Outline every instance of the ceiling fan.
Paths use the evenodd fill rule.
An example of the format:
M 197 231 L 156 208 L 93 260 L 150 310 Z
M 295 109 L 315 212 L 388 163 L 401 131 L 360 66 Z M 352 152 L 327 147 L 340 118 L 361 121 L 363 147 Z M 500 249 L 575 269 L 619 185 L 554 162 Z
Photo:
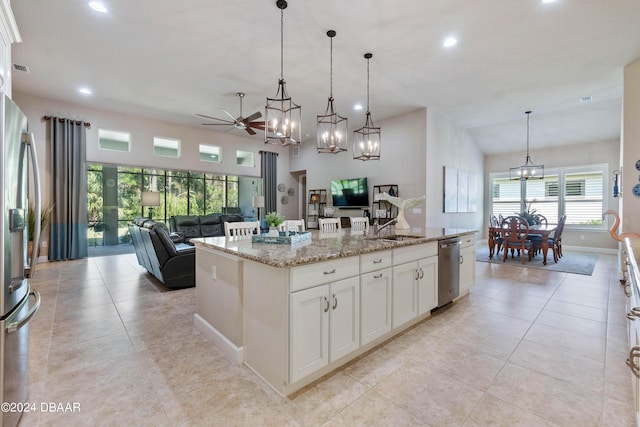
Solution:
M 265 126 L 264 121 L 254 121 L 262 116 L 261 111 L 258 111 L 245 118 L 242 114 L 242 100 L 246 93 L 239 92 L 235 94 L 240 98 L 240 114 L 237 118 L 227 111 L 221 108 L 221 110 L 229 116 L 231 120 L 226 119 L 222 119 L 201 114 L 197 114 L 198 116 L 222 122 L 223 123 L 203 123 L 203 125 L 218 126 L 228 126 L 230 125 L 239 130 L 244 130 L 251 135 L 255 135 L 257 133 L 253 129 L 264 130 Z

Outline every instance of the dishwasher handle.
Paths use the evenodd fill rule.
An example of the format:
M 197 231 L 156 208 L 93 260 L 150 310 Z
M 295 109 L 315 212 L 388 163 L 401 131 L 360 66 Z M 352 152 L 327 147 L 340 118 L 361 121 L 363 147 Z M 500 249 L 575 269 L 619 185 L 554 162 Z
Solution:
M 461 242 L 457 241 L 457 242 L 442 244 L 441 243 L 440 248 L 448 248 L 458 246 L 460 246 Z

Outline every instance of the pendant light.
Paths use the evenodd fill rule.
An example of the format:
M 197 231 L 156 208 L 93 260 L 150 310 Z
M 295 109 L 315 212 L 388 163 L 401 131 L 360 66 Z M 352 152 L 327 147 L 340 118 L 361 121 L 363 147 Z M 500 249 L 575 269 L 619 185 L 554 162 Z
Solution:
M 380 160 L 380 127 L 374 127 L 369 108 L 369 62 L 373 55 L 370 53 L 366 53 L 364 57 L 367 61 L 367 107 L 365 125 L 361 128 L 354 131 L 353 144 L 353 153 L 354 159 L 365 161 L 372 160 Z
M 529 118 L 532 111 L 526 111 L 527 119 L 527 128 L 526 151 L 526 157 L 525 161 L 521 166 L 510 168 L 510 179 L 515 180 L 523 180 L 521 181 L 540 179 L 544 179 L 544 165 L 535 165 L 531 160 L 529 152 Z
M 318 153 L 325 153 L 336 154 L 347 150 L 347 142 L 348 122 L 347 118 L 340 116 L 335 112 L 332 85 L 332 63 L 333 39 L 336 35 L 336 31 L 330 29 L 326 34 L 330 39 L 330 93 L 326 110 L 324 115 L 317 115 L 317 149 Z
M 301 118 L 301 107 L 293 102 L 286 90 L 285 81 L 283 77 L 283 12 L 287 5 L 286 0 L 276 0 L 276 6 L 280 9 L 281 15 L 281 25 L 280 32 L 281 38 L 280 49 L 281 57 L 280 78 L 278 84 L 278 89 L 274 98 L 267 98 L 267 102 L 265 108 L 265 143 L 283 145 L 281 146 L 298 145 L 301 143 L 301 130 L 300 126 Z

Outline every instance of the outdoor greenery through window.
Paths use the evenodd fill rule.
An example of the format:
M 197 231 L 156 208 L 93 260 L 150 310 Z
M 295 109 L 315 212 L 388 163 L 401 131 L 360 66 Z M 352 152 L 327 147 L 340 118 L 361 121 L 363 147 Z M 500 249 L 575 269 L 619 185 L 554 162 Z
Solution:
M 509 179 L 508 174 L 492 174 L 491 179 L 491 213 L 495 215 L 509 216 L 518 214 L 522 212 L 535 210 L 535 213 L 544 215 L 551 224 L 556 224 L 558 219 L 562 215 L 567 214 L 566 225 L 572 226 L 603 228 L 602 212 L 607 209 L 605 204 L 607 165 L 594 165 L 582 167 L 562 168 L 546 171 L 544 179 L 521 181 Z
M 88 216 L 89 228 L 88 233 L 89 245 L 115 244 L 129 242 L 128 224 L 133 218 L 150 215 L 148 209 L 141 206 L 141 192 L 152 191 L 160 193 L 161 205 L 153 208 L 153 219 L 167 223 L 169 218 L 174 215 L 203 215 L 222 212 L 224 207 L 239 207 L 238 177 L 234 176 L 184 171 L 178 171 L 96 164 L 89 164 L 87 173 L 88 193 Z

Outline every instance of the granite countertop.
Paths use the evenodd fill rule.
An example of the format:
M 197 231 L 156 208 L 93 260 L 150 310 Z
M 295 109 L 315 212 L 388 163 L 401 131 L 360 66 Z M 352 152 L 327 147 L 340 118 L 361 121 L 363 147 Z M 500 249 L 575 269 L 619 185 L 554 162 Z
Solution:
M 391 226 L 382 229 L 377 238 L 373 238 L 373 230 L 367 235 L 354 232 L 347 228 L 331 234 L 321 234 L 316 230 L 311 230 L 312 240 L 297 246 L 283 244 L 261 243 L 252 243 L 251 237 L 229 238 L 222 236 L 190 239 L 198 247 L 209 248 L 275 267 L 291 267 L 345 257 L 356 256 L 361 254 L 440 240 L 453 237 L 475 234 L 477 230 L 446 228 L 413 228 L 409 230 L 396 230 Z M 388 240 L 394 236 L 403 236 L 403 240 Z

